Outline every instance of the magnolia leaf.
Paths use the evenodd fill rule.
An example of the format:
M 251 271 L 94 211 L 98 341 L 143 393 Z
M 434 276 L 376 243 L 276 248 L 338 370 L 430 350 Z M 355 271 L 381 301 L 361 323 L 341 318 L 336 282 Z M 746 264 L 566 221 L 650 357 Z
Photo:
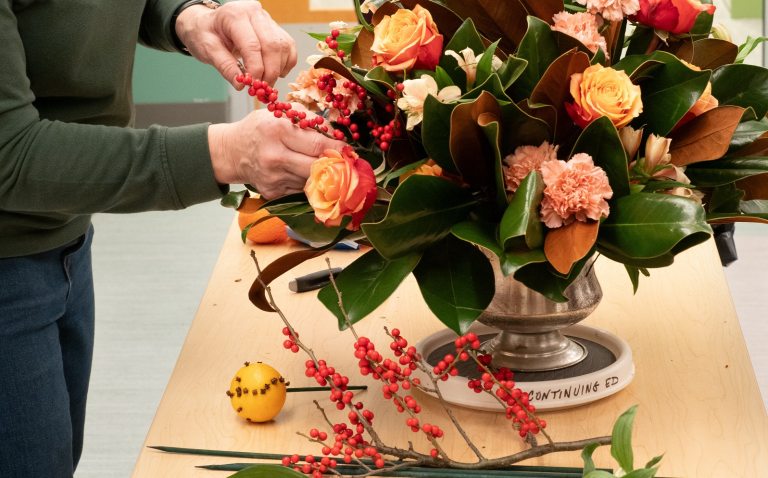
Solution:
M 457 238 L 448 236 L 439 246 L 428 249 L 414 271 L 422 296 L 430 309 L 444 325 L 460 335 L 466 333 L 472 323 L 489 305 L 495 293 L 493 269 L 488 259 L 474 246 Z
M 461 51 L 467 48 L 472 50 L 477 55 L 483 52 L 485 48 L 482 39 L 475 26 L 471 18 L 467 18 L 444 48 L 444 51 L 453 51 L 461 56 Z M 464 92 L 466 90 L 467 82 L 466 72 L 460 68 L 456 59 L 450 55 L 445 54 L 441 57 L 439 66 L 446 71 L 452 79 L 454 84 L 458 85 Z
M 526 69 L 528 64 L 526 60 L 512 56 L 509 56 L 503 63 L 501 67 L 496 72 L 500 79 L 504 90 L 508 90 L 512 85 Z
M 528 17 L 528 29 L 520 44 L 517 54 L 518 57 L 528 61 L 528 66 L 516 82 L 513 94 L 515 101 L 519 101 L 530 96 L 546 71 L 560 54 L 555 35 L 549 24 L 535 17 Z M 504 5 L 501 1 L 498 5 Z
M 645 54 L 648 50 L 656 34 L 653 28 L 651 28 L 638 24 L 635 27 L 631 35 L 628 40 L 626 55 L 628 56 Z
M 455 236 L 463 241 L 471 243 L 486 249 L 501 257 L 504 251 L 498 242 L 496 232 L 497 225 L 492 223 L 473 221 L 465 221 L 452 226 L 451 233 Z
M 493 95 L 484 91 L 476 100 L 456 106 L 451 116 L 450 139 L 450 151 L 455 165 L 464 180 L 474 188 L 482 188 L 491 186 L 495 183 L 493 170 L 490 158 L 494 157 L 493 147 L 488 141 L 482 128 L 478 123 L 478 119 L 482 114 L 489 113 L 497 118 L 501 116 L 499 103 Z
M 705 38 L 694 42 L 684 43 L 684 47 L 676 52 L 677 56 L 684 59 L 690 55 L 691 60 L 689 62 L 702 69 L 706 69 L 713 70 L 721 66 L 733 63 L 736 59 L 738 52 L 738 47 L 729 41 L 712 38 Z
M 495 183 L 493 189 L 496 193 L 495 198 L 497 208 L 500 212 L 505 209 L 507 204 L 507 198 L 505 186 L 505 181 L 502 163 L 503 159 L 500 149 L 501 144 L 499 119 L 488 113 L 484 113 L 478 118 L 478 122 L 486 136 L 487 140 L 491 145 L 493 153 L 493 166 Z
M 432 95 L 428 95 L 424 104 L 424 118 L 421 130 L 422 142 L 424 147 L 430 158 L 434 160 L 443 170 L 449 173 L 459 173 L 451 155 L 450 147 L 451 129 L 451 119 L 453 111 L 459 104 L 448 104 L 443 103 Z
M 768 112 L 768 70 L 759 66 L 744 64 L 733 64 L 720 67 L 712 73 L 712 93 L 718 100 L 720 105 L 731 105 L 754 108 L 757 118 L 763 118 Z
M 502 153 L 509 153 L 519 146 L 526 145 L 539 145 L 551 138 L 553 128 L 546 122 L 541 119 L 529 114 L 515 103 L 501 103 L 501 124 L 502 128 L 501 137 L 501 149 Z
M 639 287 L 639 282 L 640 268 L 628 264 L 624 264 L 625 269 L 627 272 L 631 281 L 633 288 L 633 293 L 636 294 Z
M 568 297 L 564 294 L 566 290 L 578 276 L 589 258 L 584 258 L 576 263 L 567 277 L 564 277 L 552 269 L 546 261 L 543 251 L 541 251 L 541 256 L 545 260 L 541 262 L 533 260 L 517 269 L 514 273 L 513 277 L 531 289 L 541 294 L 550 300 L 561 303 L 568 301 Z
M 734 156 L 743 156 L 758 155 L 768 152 L 768 138 L 761 138 L 768 130 L 768 119 L 764 118 L 758 121 L 754 120 L 740 122 L 731 138 L 729 149 L 729 153 L 733 153 Z
M 518 188 L 505 212 L 499 225 L 499 242 L 505 250 L 510 249 L 517 243 L 516 239 L 524 238 L 526 246 L 530 249 L 536 249 L 542 246 L 543 240 L 543 227 L 539 217 L 538 210 L 542 199 L 544 184 L 540 174 L 534 171 L 527 175 Z
M 671 195 L 654 193 L 638 193 L 622 197 L 613 203 L 608 218 L 601 224 L 598 242 L 599 250 L 610 257 L 621 257 L 640 260 L 633 265 L 659 267 L 655 264 L 670 263 L 672 256 L 708 239 L 712 229 L 707 225 L 704 209 L 694 200 Z M 622 263 L 633 262 L 621 260 Z M 652 260 L 658 258 L 658 262 Z
M 392 259 L 425 249 L 448 235 L 453 225 L 464 220 L 476 203 L 467 190 L 443 178 L 423 175 L 413 175 L 406 179 L 396 190 L 389 205 L 386 216 L 382 221 L 374 223 L 363 223 L 362 228 L 370 242 L 384 257 Z
M 709 162 L 693 164 L 686 169 L 686 174 L 697 187 L 713 187 L 726 185 L 752 176 L 765 175 L 768 171 L 768 156 L 757 156 L 753 157 L 731 158 L 731 157 Z
M 672 157 L 671 163 L 678 166 L 684 166 L 694 163 L 714 160 L 723 157 L 727 152 L 731 139 L 739 124 L 745 109 L 737 106 L 719 106 L 700 115 L 685 124 L 671 134 L 672 141 L 670 151 Z
M 638 125 L 646 124 L 646 130 L 661 136 L 666 136 L 691 108 L 701 96 L 705 89 L 711 75 L 710 71 L 694 71 L 685 65 L 673 55 L 666 52 L 657 51 L 653 56 L 656 60 L 663 62 L 664 66 L 654 71 L 654 75 L 642 82 L 642 95 L 643 113 L 633 122 Z
M 597 239 L 600 223 L 596 221 L 583 222 L 575 221 L 570 224 L 554 229 L 549 229 L 544 242 L 544 251 L 548 261 L 559 272 L 564 275 L 569 274 L 573 265 L 590 253 Z
M 504 251 L 500 258 L 500 264 L 501 270 L 505 277 L 515 274 L 520 269 L 533 263 L 542 264 L 547 263 L 547 260 L 543 250 L 541 248 L 532 250 L 524 249 L 514 249 Z
M 521 0 L 521 2 L 529 14 L 547 22 L 551 21 L 554 15 L 564 10 L 564 4 L 563 0 Z
M 366 29 L 362 29 L 357 35 L 357 39 L 354 44 L 351 51 L 351 59 L 353 64 L 365 69 L 371 69 L 373 66 L 371 46 L 373 45 L 374 37 L 374 33 Z
M 538 119 L 547 125 L 549 130 L 554 134 L 558 116 L 556 108 L 550 105 L 542 104 L 530 104 L 526 98 L 517 103 L 517 105 L 523 112 L 530 116 Z M 550 137 L 546 139 L 553 143 L 554 143 L 554 138 Z
M 571 50 L 556 59 L 546 70 L 531 94 L 530 102 L 534 104 L 545 104 L 553 106 L 557 111 L 557 121 L 555 129 L 555 143 L 560 144 L 561 140 L 569 135 L 568 131 L 576 129 L 565 108 L 565 104 L 573 100 L 570 91 L 571 76 L 576 73 L 581 73 L 590 66 L 590 60 L 587 54 L 576 50 Z
M 229 476 L 228 478 L 298 478 L 307 477 L 302 473 L 300 473 L 290 468 L 274 464 L 254 464 L 243 469 L 234 474 Z
M 397 13 L 397 11 L 401 8 L 394 3 L 390 2 L 386 2 L 378 7 L 372 17 L 371 24 L 376 26 L 387 16 L 391 16 Z
M 249 198 L 249 192 L 246 190 L 232 192 L 231 191 L 224 195 L 220 201 L 220 204 L 224 207 L 239 209 L 244 203 L 247 198 Z
M 600 117 L 589 124 L 580 135 L 572 150 L 572 155 L 579 153 L 585 153 L 591 156 L 595 164 L 603 169 L 608 177 L 613 194 L 611 202 L 629 194 L 629 184 L 628 159 L 617 130 L 611 121 L 606 117 Z
M 413 253 L 391 260 L 383 257 L 374 249 L 364 254 L 342 270 L 340 274 L 334 280 L 341 294 L 341 298 L 347 317 L 345 317 L 339 305 L 339 299 L 333 284 L 329 284 L 322 288 L 318 294 L 318 299 L 338 318 L 339 331 L 348 328 L 347 318 L 353 325 L 365 317 L 386 301 L 402 282 L 414 269 L 421 258 L 421 254 Z
M 484 93 L 488 93 L 500 101 L 507 102 L 511 102 L 511 98 L 507 94 L 500 78 L 498 74 L 493 73 L 482 83 L 478 84 L 472 89 L 461 97 L 462 100 L 469 100 L 476 99 Z
M 768 199 L 768 174 L 760 174 L 741 179 L 735 183 L 735 187 L 739 190 L 743 192 L 743 200 L 764 199 Z
M 526 24 L 525 19 L 528 13 L 519 0 L 514 0 L 503 2 L 496 0 L 444 0 L 445 4 L 462 18 L 471 18 L 477 26 L 478 30 L 482 31 L 490 38 L 500 39 L 500 48 L 507 52 L 514 52 L 526 32 Z
M 699 37 L 706 37 L 710 35 L 713 23 L 714 15 L 701 11 L 698 15 L 690 33 L 694 38 Z M 700 0 L 700 3 L 705 4 L 713 4 L 713 0 Z
M 736 183 L 731 183 L 727 185 L 713 188 L 706 199 L 707 209 L 708 214 L 720 212 L 732 212 L 740 210 L 740 206 L 745 194 L 744 191 L 736 187 Z
M 269 312 L 275 312 L 266 296 L 266 288 L 276 278 L 307 260 L 317 257 L 323 254 L 332 247 L 333 243 L 320 249 L 312 249 L 296 251 L 285 255 L 270 263 L 267 267 L 262 269 L 261 273 L 254 281 L 249 291 L 249 299 L 255 306 L 264 311 Z
M 632 443 L 632 428 L 638 405 L 634 405 L 622 414 L 615 423 L 613 428 L 611 444 L 611 454 L 625 472 L 634 471 Z
M 484 51 L 480 60 L 476 66 L 476 83 L 481 84 L 483 83 L 494 73 L 493 68 L 493 59 L 498 47 L 499 41 L 493 43 Z M 504 89 L 502 84 L 502 91 Z

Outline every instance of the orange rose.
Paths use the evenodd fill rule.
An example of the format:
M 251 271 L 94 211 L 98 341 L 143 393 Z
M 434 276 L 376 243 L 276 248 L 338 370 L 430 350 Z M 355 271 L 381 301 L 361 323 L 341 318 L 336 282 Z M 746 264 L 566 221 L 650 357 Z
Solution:
M 696 117 L 719 106 L 719 101 L 712 94 L 712 85 L 709 81 L 702 94 L 691 108 L 676 125 L 675 129 L 685 124 Z M 685 61 L 681 60 L 686 66 L 696 71 L 701 71 L 701 68 Z
M 570 93 L 574 99 L 574 103 L 566 103 L 566 110 L 576 124 L 583 128 L 594 120 L 602 116 L 608 117 L 617 128 L 624 127 L 642 112 L 641 88 L 633 84 L 627 74 L 623 71 L 604 67 L 597 64 L 587 68 L 583 73 L 576 73 L 571 76 Z
M 371 47 L 373 63 L 381 66 L 388 71 L 398 72 L 414 69 L 421 69 L 434 71 L 442 55 L 443 37 L 438 31 L 437 27 L 429 11 L 417 4 L 413 10 L 405 9 L 400 9 L 393 15 L 384 17 L 374 30 L 374 41 Z
M 667 31 L 673 34 L 681 34 L 690 32 L 694 25 L 698 16 L 702 12 L 706 12 L 713 15 L 715 11 L 715 6 L 710 4 L 703 4 L 698 0 L 640 0 L 640 9 L 632 19 L 639 23 L 657 29 Z
M 359 158 L 352 148 L 347 146 L 343 148 L 341 152 L 334 150 L 326 150 L 322 156 L 313 162 L 308 180 L 304 189 L 310 204 L 314 210 L 316 219 L 329 227 L 340 225 L 344 216 L 351 216 L 352 219 L 347 228 L 351 230 L 357 230 L 363 218 L 375 201 L 377 189 L 375 175 L 370 164 L 366 160 Z

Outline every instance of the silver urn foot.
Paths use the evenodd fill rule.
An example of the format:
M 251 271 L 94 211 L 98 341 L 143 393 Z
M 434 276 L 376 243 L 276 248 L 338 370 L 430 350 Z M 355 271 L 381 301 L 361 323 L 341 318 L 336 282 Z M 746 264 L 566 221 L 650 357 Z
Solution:
M 496 289 L 492 302 L 477 321 L 502 331 L 497 336 L 484 344 L 483 348 L 493 356 L 493 364 L 520 371 L 543 371 L 565 368 L 578 363 L 587 357 L 587 348 L 562 334 L 561 330 L 582 320 L 594 311 L 602 297 L 602 291 L 594 272 L 594 258 L 588 261 L 579 275 L 565 291 L 568 302 L 560 303 L 552 301 L 525 286 L 511 276 L 505 277 L 500 270 L 498 260 L 494 254 L 488 254 L 494 269 Z

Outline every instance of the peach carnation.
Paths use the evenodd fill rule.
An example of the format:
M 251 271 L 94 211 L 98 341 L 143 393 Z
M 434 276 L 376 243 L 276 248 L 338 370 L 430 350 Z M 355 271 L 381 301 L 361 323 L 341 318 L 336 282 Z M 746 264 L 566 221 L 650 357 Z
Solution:
M 608 50 L 605 38 L 599 34 L 598 29 L 602 23 L 601 17 L 588 13 L 578 13 L 572 14 L 564 11 L 557 14 L 553 17 L 554 24 L 551 29 L 564 33 L 577 39 L 588 48 L 591 52 L 596 53 L 600 48 L 608 58 Z
M 595 166 L 590 155 L 583 153 L 578 153 L 572 157 L 570 161 L 547 161 L 541 165 L 541 172 L 545 186 L 541 208 L 541 217 L 546 226 L 550 228 L 557 228 L 571 223 L 575 220 L 586 222 L 590 220 L 599 220 L 609 214 L 609 206 L 607 200 L 612 197 L 612 191 L 606 173 L 599 167 Z
M 287 94 L 288 101 L 300 103 L 311 111 L 319 112 L 329 110 L 328 120 L 333 121 L 338 118 L 338 109 L 333 107 L 333 103 L 326 100 L 328 93 L 318 88 L 318 83 L 331 79 L 337 84 L 333 89 L 334 95 L 341 95 L 345 100 L 348 108 L 352 114 L 358 109 L 360 102 L 356 92 L 343 86 L 345 80 L 338 74 L 326 69 L 312 67 L 308 70 L 303 71 L 299 74 L 294 82 L 289 84 L 292 91 Z
M 639 0 L 575 0 L 580 4 L 586 6 L 587 12 L 594 14 L 600 14 L 605 20 L 613 22 L 621 21 L 627 16 L 633 15 L 640 10 Z
M 513 193 L 519 188 L 520 184 L 531 171 L 539 171 L 544 162 L 553 161 L 557 160 L 557 154 L 558 146 L 550 144 L 546 141 L 539 146 L 523 146 L 517 147 L 513 153 L 505 157 L 503 161 L 503 170 L 506 188 L 508 192 Z

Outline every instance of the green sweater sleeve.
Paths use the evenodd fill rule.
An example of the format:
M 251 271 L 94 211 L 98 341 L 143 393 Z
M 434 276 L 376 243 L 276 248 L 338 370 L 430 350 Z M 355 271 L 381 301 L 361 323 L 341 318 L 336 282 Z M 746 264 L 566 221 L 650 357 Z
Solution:
M 207 139 L 207 124 L 175 128 L 155 126 L 145 130 L 89 124 L 87 116 L 74 122 L 42 118 L 34 104 L 35 98 L 27 70 L 25 50 L 10 0 L 0 0 L 0 77 L 0 210 L 20 214 L 54 213 L 74 216 L 99 212 L 130 212 L 152 210 L 178 209 L 220 197 L 223 192 L 214 179 Z M 66 111 L 73 111 L 76 119 L 80 97 L 65 98 Z M 175 2 L 149 1 L 163 7 L 158 11 L 169 11 Z M 126 61 L 132 61 L 132 52 L 123 52 Z M 107 97 L 105 109 L 109 109 Z
M 171 18 L 176 10 L 186 0 L 147 0 L 141 22 L 142 24 L 139 33 L 139 38 L 142 44 L 157 49 L 165 51 L 178 51 L 174 41 L 173 34 L 171 30 Z

